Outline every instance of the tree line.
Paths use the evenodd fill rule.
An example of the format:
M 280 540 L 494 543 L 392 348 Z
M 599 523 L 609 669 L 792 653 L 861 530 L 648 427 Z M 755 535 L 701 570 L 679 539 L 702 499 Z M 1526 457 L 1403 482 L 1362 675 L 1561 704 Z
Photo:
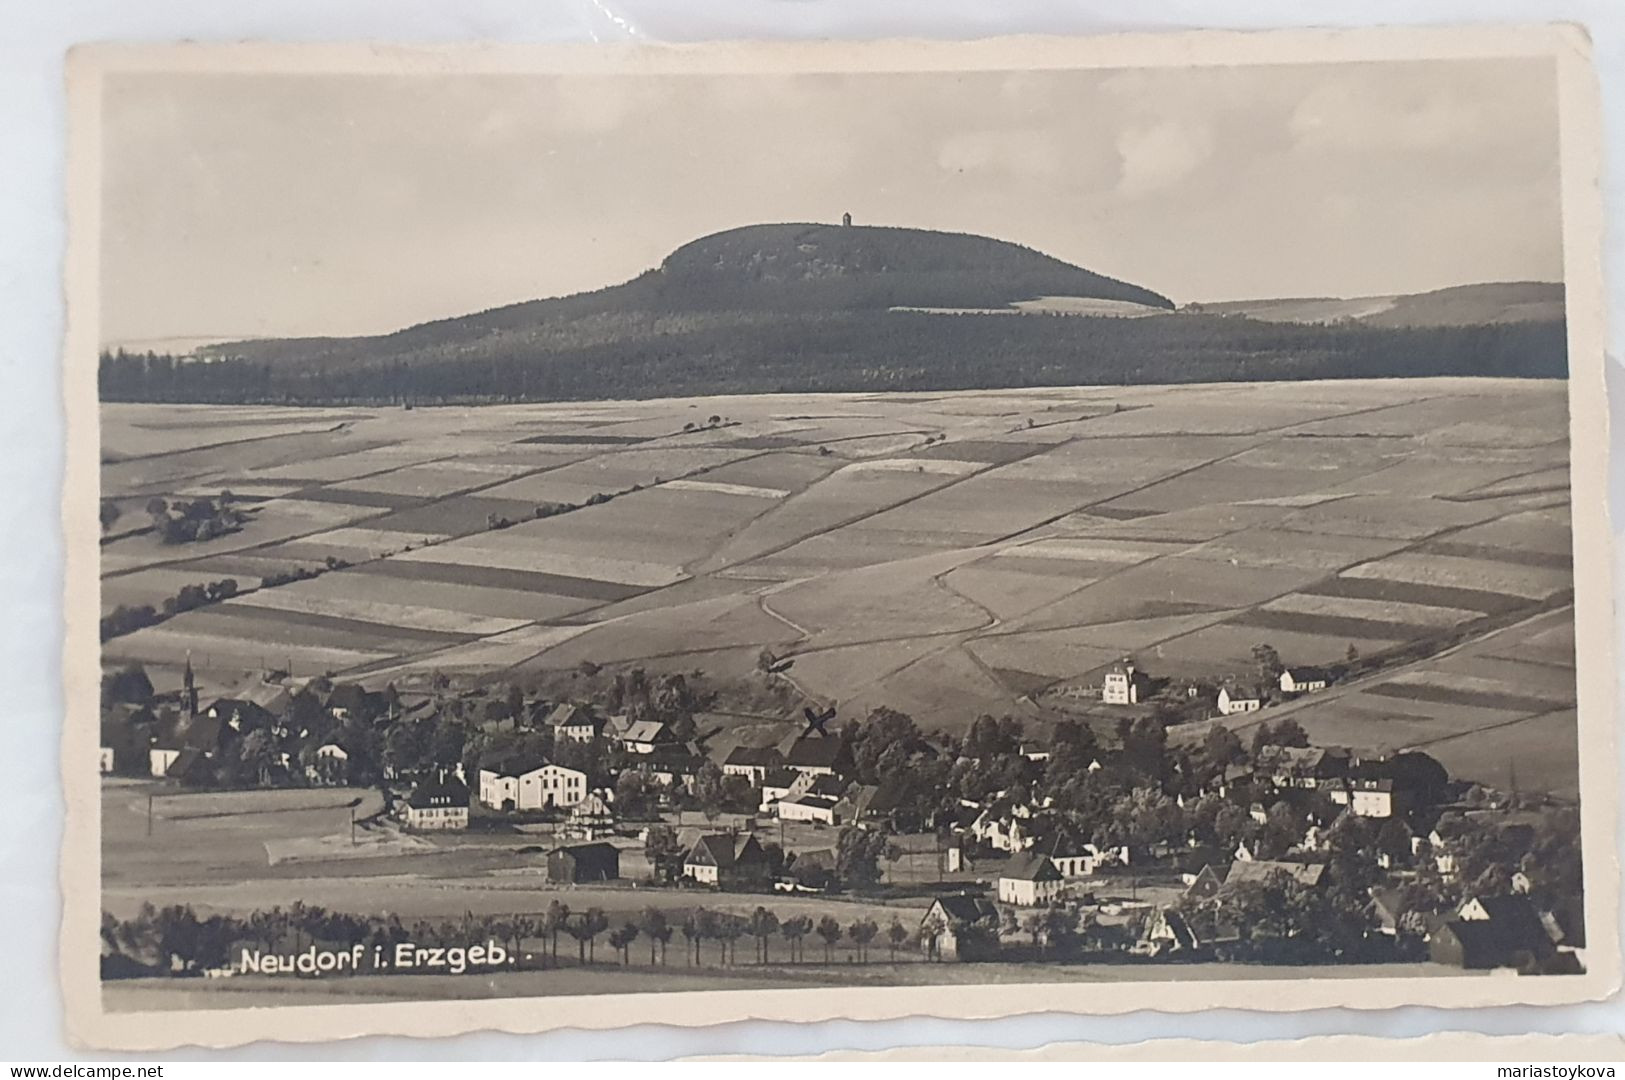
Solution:
M 895 915 L 886 927 L 863 914 L 843 921 L 834 915 L 782 917 L 763 905 L 746 915 L 699 906 L 678 912 L 654 906 L 616 917 L 596 906 L 577 911 L 557 899 L 541 912 L 516 914 L 465 914 L 460 918 L 405 920 L 398 916 L 359 916 L 301 902 L 238 914 L 200 915 L 189 903 L 159 907 L 146 903 L 131 918 L 121 919 L 104 912 L 100 928 L 103 978 L 161 975 L 187 976 L 231 966 L 245 947 L 296 953 L 310 947 L 349 948 L 356 945 L 387 950 L 400 943 L 434 947 L 471 946 L 491 941 L 503 944 L 515 961 L 542 968 L 561 966 L 559 941 L 575 942 L 577 967 L 597 963 L 596 944 L 602 938 L 623 966 L 631 966 L 633 949 L 640 941 L 648 947 L 648 966 L 667 966 L 669 944 L 680 937 L 687 966 L 705 966 L 712 946 L 716 966 L 736 966 L 739 941 L 752 940 L 754 964 L 805 963 L 807 938 L 819 942 L 824 963 L 833 963 L 836 949 L 845 941 L 855 962 L 866 963 L 876 942 L 884 942 L 890 961 L 918 936 Z
M 940 314 L 864 309 L 778 312 L 714 311 L 677 316 L 645 311 L 610 311 L 586 318 L 496 329 L 480 337 L 392 336 L 347 343 L 273 343 L 206 362 L 173 356 L 104 351 L 98 367 L 102 400 L 216 403 L 362 404 L 573 400 L 739 393 L 981 389 L 1006 387 L 1433 376 L 1566 377 L 1566 328 L 1562 321 L 1419 328 L 1268 323 L 1235 316 L 1175 314 L 1126 319 L 1067 316 Z

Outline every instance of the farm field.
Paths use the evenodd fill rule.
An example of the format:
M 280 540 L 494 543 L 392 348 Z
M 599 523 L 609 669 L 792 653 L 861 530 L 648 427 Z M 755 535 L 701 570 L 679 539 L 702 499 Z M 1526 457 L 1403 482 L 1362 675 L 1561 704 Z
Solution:
M 1253 645 L 1269 642 L 1288 664 L 1330 664 L 1466 633 L 1468 645 L 1299 713 L 1314 737 L 1358 747 L 1425 746 L 1454 770 L 1501 779 L 1514 758 L 1521 786 L 1572 789 L 1573 642 L 1564 599 L 1570 588 L 1565 384 L 1560 381 L 1443 378 L 898 394 L 806 394 L 399 410 L 113 405 L 104 410 L 103 492 L 124 510 L 117 532 L 142 525 L 146 500 L 238 493 L 252 517 L 241 531 L 200 543 L 165 544 L 155 535 L 129 535 L 103 545 L 104 612 L 120 604 L 160 604 L 184 585 L 233 577 L 241 595 L 109 640 L 104 655 L 176 670 L 190 651 L 206 685 L 233 683 L 266 659 L 308 673 L 410 684 L 438 672 L 525 677 L 613 662 L 758 680 L 756 654 L 771 647 L 795 692 L 856 714 L 883 703 L 907 710 L 926 727 L 962 728 L 983 711 L 1044 719 L 1032 704 L 1046 689 L 1085 682 L 1127 652 L 1157 674 L 1220 677 L 1249 673 Z M 262 589 L 262 578 L 296 568 L 326 571 L 309 580 Z M 1476 644 L 1479 625 L 1504 628 Z

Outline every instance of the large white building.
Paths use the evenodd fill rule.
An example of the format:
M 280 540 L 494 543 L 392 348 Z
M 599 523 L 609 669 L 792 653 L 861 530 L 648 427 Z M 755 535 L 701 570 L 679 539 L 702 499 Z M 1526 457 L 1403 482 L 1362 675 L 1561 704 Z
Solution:
M 1023 852 L 1012 857 L 1000 874 L 998 881 L 998 898 L 1001 903 L 1027 907 L 1048 905 L 1059 896 L 1064 884 L 1062 875 L 1047 856 L 1032 852 Z
M 1217 708 L 1221 715 L 1232 715 L 1257 711 L 1262 707 L 1262 695 L 1254 689 L 1227 686 L 1220 689 L 1217 700 Z
M 1111 668 L 1104 676 L 1102 688 L 1102 703 L 1110 705 L 1131 705 L 1139 703 L 1148 690 L 1149 681 L 1143 672 L 1138 671 L 1131 661 L 1124 660 Z
M 528 767 L 482 768 L 479 773 L 479 799 L 482 804 L 495 810 L 537 810 L 572 807 L 587 797 L 587 777 L 584 772 L 549 763 Z

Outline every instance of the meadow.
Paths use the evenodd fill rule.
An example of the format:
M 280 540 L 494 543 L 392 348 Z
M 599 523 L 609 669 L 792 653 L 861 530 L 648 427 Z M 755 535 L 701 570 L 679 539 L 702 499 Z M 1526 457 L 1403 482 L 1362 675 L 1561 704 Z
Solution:
M 981 713 L 1018 715 L 1041 727 L 1057 692 L 1098 682 L 1102 667 L 1129 653 L 1155 674 L 1215 678 L 1251 673 L 1253 646 L 1269 642 L 1288 664 L 1330 664 L 1459 634 L 1450 653 L 1410 663 L 1293 711 L 1317 739 L 1363 748 L 1425 747 L 1465 775 L 1504 781 L 1512 759 L 1521 785 L 1572 793 L 1575 762 L 1570 540 L 1565 382 L 1539 379 L 1432 378 L 877 394 L 793 394 L 557 404 L 335 409 L 116 404 L 103 406 L 103 493 L 124 511 L 102 548 L 103 606 L 160 602 L 186 583 L 234 578 L 240 594 L 106 642 L 107 661 L 144 661 L 163 683 L 189 655 L 210 689 L 229 689 L 268 664 L 404 686 L 437 673 L 544 680 L 589 664 L 629 664 L 743 680 L 775 680 L 854 719 L 880 704 L 905 709 L 924 726 L 962 729 Z M 197 543 L 167 544 L 140 529 L 146 502 L 229 491 L 252 513 L 242 530 Z M 313 579 L 262 589 L 263 577 L 295 569 L 325 569 Z M 780 660 L 776 675 L 756 671 L 763 646 Z

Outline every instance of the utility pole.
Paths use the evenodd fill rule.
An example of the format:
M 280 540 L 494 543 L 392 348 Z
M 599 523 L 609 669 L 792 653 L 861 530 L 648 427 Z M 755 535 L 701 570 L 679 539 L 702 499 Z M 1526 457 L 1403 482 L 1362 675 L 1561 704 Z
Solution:
M 354 805 L 349 806 L 350 830 L 350 837 L 352 846 L 356 845 L 356 809 Z
M 149 791 L 147 798 L 147 810 L 146 835 L 151 838 L 153 831 L 153 805 L 154 797 L 153 793 Z

